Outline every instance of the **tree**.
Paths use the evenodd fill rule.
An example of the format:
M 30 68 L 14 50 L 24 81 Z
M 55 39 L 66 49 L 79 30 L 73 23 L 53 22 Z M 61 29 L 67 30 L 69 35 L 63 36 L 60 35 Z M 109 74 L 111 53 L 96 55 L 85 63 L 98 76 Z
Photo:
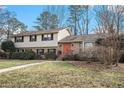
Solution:
M 1 43 L 4 37 L 5 36 L 4 31 L 0 30 L 0 43 Z
M 89 30 L 88 26 L 89 28 L 89 22 L 90 18 L 89 20 L 89 14 L 90 6 L 86 5 L 71 5 L 69 8 L 70 13 L 69 11 L 70 17 L 69 15 L 69 20 L 68 20 L 71 27 L 72 27 L 72 31 L 73 30 L 75 35 L 80 34 L 80 35 L 84 34 L 88 34 Z
M 1 30 L 4 36 L 1 37 L 7 37 L 7 40 L 9 40 L 11 35 L 15 33 L 22 32 L 22 31 L 26 31 L 27 26 L 24 25 L 26 24 L 24 24 L 17 19 L 14 13 L 6 10 L 0 10 L 0 21 L 1 19 L 0 24 L 0 32 Z
M 51 29 L 55 29 L 58 28 L 58 22 L 57 15 L 53 14 L 50 19 L 50 27 Z
M 46 11 L 56 14 L 58 17 L 58 28 L 63 28 L 67 26 L 66 22 L 68 15 L 67 17 L 68 13 L 67 15 L 68 11 L 68 6 L 63 5 L 65 6 L 61 5 L 47 5 L 45 8 Z
M 99 32 L 97 32 L 101 35 L 103 35 L 102 45 L 101 48 L 99 47 L 101 53 L 98 54 L 101 54 L 101 58 L 105 63 L 110 64 L 108 65 L 115 64 L 117 67 L 120 57 L 120 56 L 122 52 L 122 50 L 120 44 L 121 41 L 120 36 L 120 32 L 123 28 L 123 24 L 124 20 L 123 21 L 124 15 L 124 7 L 122 6 L 98 6 L 97 9 L 96 11 L 95 9 L 97 22 L 98 23 L 97 28 Z
M 33 26 L 38 30 L 45 30 L 54 29 L 58 28 L 58 16 L 47 11 L 46 11 L 41 14 L 40 15 L 36 20 L 38 21 L 34 22 L 38 25 L 37 26 Z
M 14 43 L 12 41 L 8 40 L 7 41 L 3 41 L 1 44 L 1 48 L 6 54 L 7 58 L 11 58 L 10 57 L 13 51 L 14 52 L 15 52 L 15 48 L 16 50 Z
M 77 35 L 79 33 L 77 32 L 80 28 L 80 20 L 82 13 L 82 9 L 80 5 L 71 5 L 69 8 L 69 17 L 68 22 L 69 20 L 69 25 L 70 25 L 74 33 L 74 35 Z
M 89 30 L 89 20 L 90 22 L 89 15 L 89 11 L 91 6 L 87 5 L 83 5 L 81 6 L 84 11 L 83 16 L 82 15 L 83 20 L 82 20 L 84 24 L 81 25 L 84 25 L 84 30 L 85 34 L 89 35 L 88 34 Z

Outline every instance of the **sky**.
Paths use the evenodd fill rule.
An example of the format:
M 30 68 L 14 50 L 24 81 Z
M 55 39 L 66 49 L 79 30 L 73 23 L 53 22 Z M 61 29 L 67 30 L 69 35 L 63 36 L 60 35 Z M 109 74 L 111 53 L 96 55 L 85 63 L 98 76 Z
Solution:
M 29 31 L 34 29 L 35 28 L 31 27 L 35 25 L 34 21 L 35 23 L 36 19 L 40 14 L 41 13 L 44 11 L 45 11 L 46 7 L 45 5 L 9 5 L 5 7 L 7 8 L 6 9 L 12 12 L 15 12 L 18 19 L 19 20 L 24 23 L 24 24 L 28 26 L 28 29 Z M 95 23 L 92 12 L 91 11 L 89 15 L 91 16 L 89 16 L 91 20 L 90 19 L 90 23 L 91 23 L 89 28 L 92 29 L 94 27 Z M 64 7 L 66 7 L 65 5 Z
M 38 17 L 41 12 L 43 12 L 44 8 L 44 6 L 32 5 L 8 5 L 10 6 L 6 6 L 6 9 L 12 12 L 15 12 L 18 19 L 22 22 L 28 26 L 28 30 L 32 30 L 34 28 L 31 26 L 35 25 L 34 22 L 35 22 L 37 17 Z

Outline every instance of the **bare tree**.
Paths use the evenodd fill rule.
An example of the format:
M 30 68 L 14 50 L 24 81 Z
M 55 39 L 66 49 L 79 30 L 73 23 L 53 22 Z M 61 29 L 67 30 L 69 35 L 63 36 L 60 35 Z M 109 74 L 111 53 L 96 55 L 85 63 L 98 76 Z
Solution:
M 83 13 L 84 13 L 84 8 L 80 5 L 73 5 L 69 6 L 69 16 L 67 22 L 68 20 L 69 26 L 71 26 L 74 33 L 74 35 L 76 35 L 80 34 L 80 35 L 84 34 L 84 25 L 82 24 L 85 24 L 85 21 Z
M 7 10 L 4 10 L 4 9 L 0 11 L 0 31 L 3 31 L 1 33 L 5 32 L 3 33 L 5 34 L 1 34 L 7 37 L 7 40 L 9 40 L 11 35 L 15 33 L 16 31 L 16 33 L 19 32 L 26 31 L 27 26 L 24 25 L 26 24 L 24 24 L 17 19 L 15 15 L 16 14 Z
M 82 8 L 84 12 L 83 11 L 82 20 L 83 25 L 82 23 L 83 29 L 85 29 L 85 34 L 88 34 L 89 30 L 89 21 L 90 23 L 89 15 L 89 11 L 91 7 L 92 6 L 86 5 L 82 5 Z
M 95 9 L 96 15 L 96 20 L 98 25 L 97 26 L 98 33 L 101 35 L 103 35 L 103 37 L 100 42 L 102 42 L 101 45 L 103 46 L 98 46 L 99 57 L 100 57 L 99 59 L 105 63 L 111 65 L 113 64 L 117 66 L 120 58 L 121 52 L 122 51 L 120 47 L 120 32 L 123 28 L 123 24 L 124 20 L 123 21 L 124 13 L 124 6 L 97 6 L 96 11 Z

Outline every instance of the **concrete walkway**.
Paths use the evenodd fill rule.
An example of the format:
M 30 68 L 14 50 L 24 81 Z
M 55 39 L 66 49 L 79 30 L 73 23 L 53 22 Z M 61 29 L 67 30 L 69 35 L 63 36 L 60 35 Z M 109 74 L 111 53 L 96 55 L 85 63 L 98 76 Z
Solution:
M 8 68 L 0 69 L 0 73 L 12 71 L 18 69 L 28 67 L 41 64 L 48 62 L 50 61 L 45 61 L 43 62 L 35 63 L 27 64 L 19 66 L 10 67 Z

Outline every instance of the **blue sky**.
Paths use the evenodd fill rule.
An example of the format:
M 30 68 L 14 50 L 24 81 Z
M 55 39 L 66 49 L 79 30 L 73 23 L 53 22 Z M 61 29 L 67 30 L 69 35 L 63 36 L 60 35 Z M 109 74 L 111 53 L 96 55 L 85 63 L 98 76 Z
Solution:
M 41 13 L 46 9 L 46 6 L 44 5 L 9 5 L 5 7 L 7 8 L 6 9 L 12 12 L 15 12 L 17 16 L 18 19 L 22 22 L 28 26 L 28 30 L 33 30 L 33 27 L 32 26 L 36 25 L 33 23 L 37 20 L 36 19 L 39 15 Z M 89 16 L 91 20 L 91 21 L 90 24 L 91 22 L 89 29 L 90 27 L 90 30 L 94 27 L 95 23 L 92 12 L 90 12 L 90 16 Z
M 31 26 L 35 25 L 34 22 L 34 20 L 35 22 L 38 15 L 39 17 L 39 14 L 43 11 L 44 7 L 43 6 L 33 5 L 27 5 L 29 6 L 25 5 L 10 5 L 6 7 L 7 9 L 8 10 L 16 13 L 17 17 L 20 21 L 24 23 L 28 26 L 28 30 L 32 30 L 33 27 Z

